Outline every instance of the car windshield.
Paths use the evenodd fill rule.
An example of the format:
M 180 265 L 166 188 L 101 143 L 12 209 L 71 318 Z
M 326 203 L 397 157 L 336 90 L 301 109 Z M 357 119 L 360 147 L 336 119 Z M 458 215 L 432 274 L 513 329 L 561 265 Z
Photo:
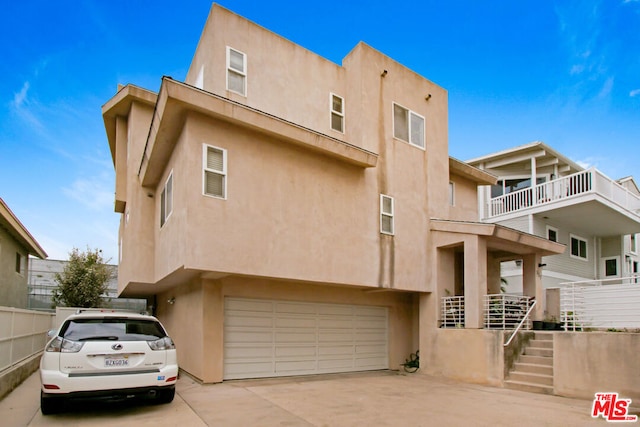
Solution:
M 60 336 L 71 341 L 87 341 L 91 340 L 98 341 L 108 340 L 129 341 L 152 341 L 166 336 L 166 333 L 158 322 L 150 320 L 125 318 L 88 318 L 86 319 L 77 319 L 69 320 L 61 330 Z

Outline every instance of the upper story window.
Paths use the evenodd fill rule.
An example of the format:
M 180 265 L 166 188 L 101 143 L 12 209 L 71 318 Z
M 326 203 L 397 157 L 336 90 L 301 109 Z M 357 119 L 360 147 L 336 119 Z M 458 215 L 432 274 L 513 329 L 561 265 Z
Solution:
M 574 235 L 570 235 L 570 256 L 574 258 L 579 258 L 584 260 L 588 260 L 587 247 L 587 241 L 579 236 Z
M 330 94 L 330 107 L 331 125 L 331 129 L 344 133 L 344 122 L 345 118 L 344 113 L 344 102 L 343 98 L 334 94 Z
M 203 192 L 206 195 L 226 199 L 227 157 L 226 150 L 208 145 L 204 145 L 203 164 L 204 181 Z
M 425 149 L 425 118 L 395 103 L 393 103 L 393 127 L 394 137 L 421 148 Z
M 162 227 L 166 222 L 172 212 L 172 204 L 173 206 L 172 196 L 173 192 L 172 187 L 172 171 L 168 177 L 161 193 L 160 208 L 160 226 Z
M 637 252 L 637 241 L 636 236 L 635 234 L 631 234 L 630 237 L 630 252 L 636 254 Z
M 227 89 L 241 95 L 246 96 L 247 59 L 245 54 L 239 51 L 229 47 L 227 47 Z
M 548 226 L 546 227 L 547 231 L 547 239 L 554 242 L 558 242 L 558 229 L 555 228 L 550 226 Z
M 381 215 L 380 220 L 380 233 L 394 235 L 394 199 L 389 196 L 381 194 L 380 197 L 380 211 Z

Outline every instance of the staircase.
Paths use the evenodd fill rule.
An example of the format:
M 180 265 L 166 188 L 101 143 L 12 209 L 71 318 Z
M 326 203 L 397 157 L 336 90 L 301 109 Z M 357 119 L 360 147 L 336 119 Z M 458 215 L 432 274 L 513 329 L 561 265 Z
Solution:
M 549 332 L 535 331 L 534 339 L 530 340 L 528 344 L 524 349 L 504 383 L 506 388 L 517 390 L 546 394 L 554 394 L 553 381 L 553 332 Z

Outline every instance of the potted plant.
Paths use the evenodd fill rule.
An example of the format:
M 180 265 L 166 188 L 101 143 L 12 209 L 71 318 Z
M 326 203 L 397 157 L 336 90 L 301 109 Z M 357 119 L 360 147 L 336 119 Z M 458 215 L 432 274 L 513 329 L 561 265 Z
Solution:
M 557 320 L 555 316 L 549 316 L 548 318 L 547 316 L 543 322 L 543 329 L 546 330 L 556 330 L 558 324 Z

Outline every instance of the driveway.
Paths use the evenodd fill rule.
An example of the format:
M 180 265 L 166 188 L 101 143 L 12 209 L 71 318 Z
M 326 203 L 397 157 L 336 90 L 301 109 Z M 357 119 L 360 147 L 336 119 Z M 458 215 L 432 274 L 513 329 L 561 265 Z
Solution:
M 178 382 L 175 400 L 169 405 L 155 405 L 97 406 L 45 417 L 39 412 L 39 378 L 36 372 L 0 403 L 0 424 L 11 426 L 171 426 L 377 426 L 569 426 L 606 425 L 606 420 L 590 418 L 591 401 L 542 395 L 464 383 L 421 374 L 408 374 L 384 371 L 378 372 L 257 380 L 232 381 L 213 385 L 202 385 L 183 374 Z

